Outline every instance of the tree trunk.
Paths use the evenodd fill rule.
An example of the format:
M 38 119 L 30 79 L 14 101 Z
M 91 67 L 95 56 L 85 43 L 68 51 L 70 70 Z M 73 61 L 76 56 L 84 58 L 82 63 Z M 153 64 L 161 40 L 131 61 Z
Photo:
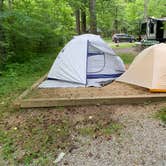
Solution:
M 96 34 L 97 34 L 97 25 L 96 12 L 96 8 L 95 10 L 96 4 L 96 0 L 89 0 L 89 4 L 90 18 L 90 32 Z
M 8 4 L 10 11 L 12 8 L 12 6 L 13 0 L 8 0 Z
M 84 7 L 82 10 L 81 8 L 81 31 L 82 33 L 86 33 L 86 11 Z
M 77 34 L 80 34 L 81 33 L 80 28 L 80 9 L 76 9 L 75 13 L 76 19 L 76 30 Z
M 146 21 L 147 17 L 148 5 L 148 0 L 144 0 L 144 18 Z
M 118 7 L 116 5 L 115 10 L 115 22 L 114 20 L 115 27 L 115 31 L 117 34 L 118 30 Z
M 3 28 L 2 24 L 3 26 L 3 21 L 1 17 L 0 19 L 0 65 L 3 65 L 4 64 L 6 59 L 5 50 L 4 41 L 5 43 L 5 37 Z M 3 0 L 0 0 L 0 13 L 4 12 L 3 11 Z

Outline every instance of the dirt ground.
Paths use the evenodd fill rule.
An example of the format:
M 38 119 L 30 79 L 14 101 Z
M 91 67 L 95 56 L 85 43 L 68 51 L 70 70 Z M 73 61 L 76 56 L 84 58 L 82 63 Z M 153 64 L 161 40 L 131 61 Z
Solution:
M 75 107 L 42 109 L 30 109 L 17 112 L 14 113 L 4 121 L 7 130 L 12 130 L 14 133 L 13 138 L 18 149 L 22 149 L 18 156 L 15 153 L 16 159 L 20 162 L 29 148 L 37 154 L 48 153 L 56 154 L 54 158 L 49 160 L 48 166 L 55 166 L 54 161 L 61 152 L 65 153 L 64 158 L 56 164 L 59 166 L 63 166 L 67 165 L 72 166 L 166 166 L 166 144 L 165 140 L 166 136 L 166 125 L 156 118 L 156 114 L 161 108 L 166 107 L 166 103 L 155 103 L 153 104 L 131 105 L 103 105 Z M 17 131 L 13 129 L 17 127 Z
M 107 116 L 120 123 L 124 127 L 118 135 L 111 135 L 109 139 L 105 139 L 101 137 L 96 139 L 86 138 L 81 138 L 81 143 L 77 145 L 78 147 L 70 153 L 67 153 L 62 162 L 57 165 L 62 166 L 66 165 L 73 166 L 133 166 L 166 166 L 166 140 L 165 142 L 166 134 L 166 126 L 159 121 L 154 118 L 154 115 L 161 107 L 166 106 L 166 104 L 153 104 L 149 105 L 140 105 L 106 106 L 102 106 L 99 108 L 92 107 L 86 108 L 86 111 L 90 113 L 91 111 L 91 115 L 94 119 L 96 114 L 93 114 L 93 108 L 103 113 L 110 112 Z
M 142 47 L 137 47 L 123 48 L 119 48 L 117 47 L 112 49 L 116 52 L 117 55 L 122 53 L 123 54 L 130 54 L 134 56 L 138 55 L 139 53 L 139 51 L 140 53 L 142 49 L 140 48 Z
M 116 96 L 136 95 L 150 95 L 153 93 L 150 93 L 148 89 L 142 88 L 140 87 L 127 84 L 118 82 L 114 82 L 101 88 L 90 87 L 86 88 L 52 88 L 48 89 L 40 88 L 42 89 L 37 88 L 33 91 L 32 92 L 28 98 L 66 98 L 70 99 L 70 98 L 89 97 Z

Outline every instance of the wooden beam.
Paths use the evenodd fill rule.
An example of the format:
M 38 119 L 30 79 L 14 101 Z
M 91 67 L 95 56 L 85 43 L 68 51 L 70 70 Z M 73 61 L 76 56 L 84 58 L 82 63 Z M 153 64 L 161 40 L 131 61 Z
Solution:
M 38 86 L 40 85 L 40 83 L 44 81 L 44 80 L 47 76 L 47 74 L 44 75 L 44 76 L 39 79 L 29 88 L 22 93 L 18 98 L 18 100 L 22 99 L 26 96 L 34 89 Z
M 46 79 L 47 75 L 46 73 L 44 76 L 39 79 L 29 88 L 22 93 L 13 103 L 13 104 L 15 108 L 19 108 L 20 106 L 21 99 L 22 101 L 25 96 L 26 96 L 33 90 L 38 86 L 39 86 L 41 82 L 42 82 Z
M 152 102 L 157 102 L 166 101 L 166 94 L 160 94 L 158 95 L 145 95 L 127 96 L 113 96 L 101 97 L 93 98 L 95 97 L 87 98 L 74 98 L 68 99 L 64 98 L 49 98 L 31 99 L 25 99 L 20 102 L 20 108 L 40 108 L 64 106 L 71 106 L 90 105 L 102 105 L 121 104 L 136 104 Z

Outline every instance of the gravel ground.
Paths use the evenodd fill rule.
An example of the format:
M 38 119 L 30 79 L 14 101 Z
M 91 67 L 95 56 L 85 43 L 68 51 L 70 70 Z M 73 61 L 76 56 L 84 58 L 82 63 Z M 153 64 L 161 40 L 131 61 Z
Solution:
M 114 106 L 110 106 L 110 111 L 114 110 L 114 114 L 111 114 L 115 120 L 123 124 L 124 128 L 121 130 L 120 135 L 114 135 L 108 140 L 100 138 L 95 139 L 85 138 L 81 138 L 81 142 L 78 148 L 74 150 L 70 153 L 66 154 L 62 161 L 57 165 L 61 166 L 65 165 L 76 166 L 166 166 L 166 126 L 156 119 L 154 117 L 155 112 L 161 107 L 166 105 L 166 104 L 152 104 L 150 105 L 136 105 Z M 101 107 L 101 111 L 106 107 Z

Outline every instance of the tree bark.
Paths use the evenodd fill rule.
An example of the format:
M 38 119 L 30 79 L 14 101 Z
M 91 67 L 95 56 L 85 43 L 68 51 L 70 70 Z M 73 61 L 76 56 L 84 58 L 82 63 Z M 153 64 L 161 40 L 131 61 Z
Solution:
M 86 11 L 84 7 L 82 10 L 81 8 L 81 31 L 82 33 L 86 33 Z
M 76 30 L 77 34 L 81 34 L 80 25 L 80 9 L 76 9 L 75 13 L 76 19 Z
M 118 7 L 116 5 L 115 10 L 115 22 L 114 20 L 115 27 L 115 31 L 117 34 L 118 30 Z
M 144 18 L 146 21 L 147 18 L 148 13 L 147 15 L 148 8 L 148 4 L 149 0 L 144 0 Z
M 90 18 L 90 32 L 96 34 L 97 34 L 97 26 L 96 11 L 96 0 L 89 0 L 89 4 Z
M 10 11 L 12 8 L 12 6 L 13 0 L 8 0 L 8 4 Z
M 5 38 L 3 26 L 3 21 L 1 17 L 0 19 L 0 65 L 3 65 L 4 64 L 6 59 L 5 50 L 4 41 L 5 43 Z M 4 12 L 3 11 L 3 4 L 4 0 L 0 0 L 0 13 Z

